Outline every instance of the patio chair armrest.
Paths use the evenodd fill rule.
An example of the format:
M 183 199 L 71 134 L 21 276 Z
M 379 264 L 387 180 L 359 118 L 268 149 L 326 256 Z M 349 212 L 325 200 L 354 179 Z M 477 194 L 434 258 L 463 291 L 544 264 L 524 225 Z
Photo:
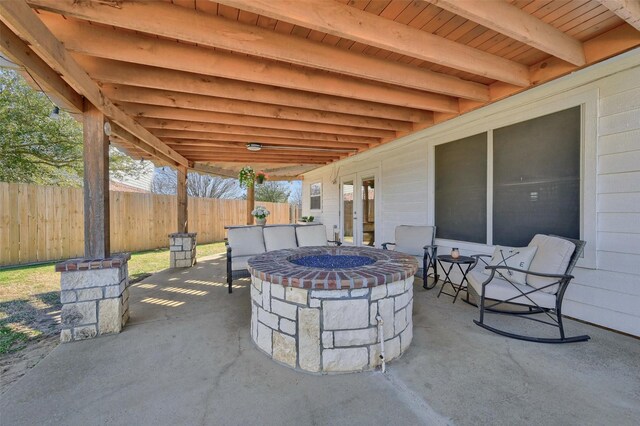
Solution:
M 478 264 L 481 259 L 482 258 L 486 257 L 491 258 L 492 256 L 493 255 L 481 254 L 477 254 L 469 256 L 473 258 L 474 258 L 475 262 L 469 269 L 469 270 L 473 270 Z M 483 260 L 486 266 L 487 265 L 489 264 L 487 262 Z
M 553 274 L 543 273 L 527 270 L 501 265 L 487 265 L 484 269 L 495 271 L 502 270 L 506 270 L 523 273 L 529 275 L 531 275 L 548 278 L 566 279 L 570 280 L 574 278 L 572 275 L 562 274 Z
M 332 243 L 336 245 L 337 246 L 341 246 L 342 244 L 342 242 L 335 240 L 328 240 L 328 243 Z
M 428 255 L 431 259 L 434 263 L 436 260 L 438 246 L 434 244 L 435 245 L 427 245 L 423 246 L 424 254 L 425 259 Z
M 384 242 L 386 243 L 382 243 L 381 245 L 384 250 L 388 250 L 388 245 L 394 245 L 395 247 L 396 243 L 390 242 Z
M 482 257 L 486 257 L 491 258 L 492 256 L 493 255 L 483 254 L 474 254 L 476 255 L 471 255 L 470 257 L 478 259 Z

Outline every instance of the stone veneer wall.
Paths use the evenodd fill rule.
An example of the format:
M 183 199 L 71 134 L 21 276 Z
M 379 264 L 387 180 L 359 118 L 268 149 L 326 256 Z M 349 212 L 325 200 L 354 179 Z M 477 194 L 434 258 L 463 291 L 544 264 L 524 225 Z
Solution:
M 251 288 L 252 312 L 251 335 L 257 346 L 275 360 L 293 368 L 315 373 L 366 371 L 380 365 L 380 348 L 376 316 L 379 312 L 384 322 L 385 354 L 386 362 L 398 357 L 409 347 L 412 337 L 413 275 L 405 280 L 369 288 L 336 290 L 318 290 L 286 287 L 253 277 Z
M 175 233 L 169 234 L 170 242 L 170 268 L 177 268 L 192 267 L 196 262 L 196 233 Z
M 129 318 L 129 291 L 128 266 L 129 254 L 124 254 L 101 260 L 73 259 L 56 265 L 56 271 L 61 273 L 61 301 L 62 305 L 61 316 L 62 327 L 61 334 L 61 341 L 66 342 L 91 338 L 104 334 L 119 333 Z

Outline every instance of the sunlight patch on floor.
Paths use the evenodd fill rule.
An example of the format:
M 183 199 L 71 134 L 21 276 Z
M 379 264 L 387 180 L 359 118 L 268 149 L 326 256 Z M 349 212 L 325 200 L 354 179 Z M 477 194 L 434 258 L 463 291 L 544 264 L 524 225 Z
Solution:
M 201 280 L 185 280 L 185 283 L 190 284 L 204 285 L 209 286 L 224 287 L 228 284 L 222 282 L 218 282 Z
M 186 302 L 175 301 L 163 299 L 155 298 L 146 298 L 140 301 L 143 303 L 155 304 L 170 307 L 177 307 L 184 304 Z
M 48 312 L 47 315 L 51 317 L 53 321 L 59 324 L 61 323 L 61 311 L 59 310 L 55 310 L 57 311 Z
M 134 284 L 133 287 L 136 287 L 146 289 L 152 289 L 158 286 L 155 284 L 150 284 L 146 283 L 144 284 Z
M 162 291 L 172 292 L 177 293 L 190 295 L 199 296 L 203 296 L 208 294 L 209 292 L 206 291 L 196 290 L 187 289 L 174 287 L 166 287 L 168 288 L 163 288 Z

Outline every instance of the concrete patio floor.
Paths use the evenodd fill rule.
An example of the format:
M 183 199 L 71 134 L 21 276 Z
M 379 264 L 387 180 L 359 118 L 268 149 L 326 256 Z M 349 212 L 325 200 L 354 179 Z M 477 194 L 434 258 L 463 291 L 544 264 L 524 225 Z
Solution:
M 228 295 L 224 282 L 225 261 L 222 255 L 202 261 L 193 269 L 161 272 L 132 287 L 131 319 L 122 334 L 86 341 L 61 345 L 9 389 L 0 400 L 0 424 L 5 425 L 121 425 L 260 425 L 458 424 L 463 425 L 491 424 L 640 425 L 640 340 L 571 321 L 567 324 L 569 334 L 591 334 L 591 342 L 565 345 L 545 345 L 511 340 L 481 329 L 472 323 L 478 311 L 465 303 L 451 303 L 452 298 L 436 298 L 437 290 L 425 291 L 417 278 L 414 291 L 414 341 L 405 356 L 389 364 L 387 374 L 376 372 L 327 376 L 315 376 L 296 372 L 275 363 L 255 348 L 249 336 L 250 316 L 248 280 L 237 281 L 233 295 Z

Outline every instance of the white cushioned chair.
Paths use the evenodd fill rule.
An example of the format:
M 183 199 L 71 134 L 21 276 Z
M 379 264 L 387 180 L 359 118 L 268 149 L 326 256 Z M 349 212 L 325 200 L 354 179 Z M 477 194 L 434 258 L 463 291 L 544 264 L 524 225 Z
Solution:
M 232 281 L 237 278 L 248 277 L 250 275 L 247 269 L 248 259 L 252 257 L 266 252 L 263 234 L 263 230 L 261 226 L 244 226 L 240 227 L 228 227 L 227 252 L 227 274 L 228 292 L 232 293 Z
M 585 246 L 584 241 L 549 235 L 536 234 L 528 246 L 537 248 L 527 270 L 502 264 L 492 265 L 483 260 L 489 255 L 475 255 L 476 263 L 467 276 L 469 282 L 468 291 L 472 293 L 478 301 L 480 312 L 480 320 L 473 320 L 476 324 L 490 331 L 512 338 L 543 343 L 563 343 L 585 341 L 591 338 L 586 335 L 571 337 L 565 336 L 562 320 L 562 303 L 565 292 L 573 277 L 571 273 Z M 560 338 L 536 337 L 513 333 L 487 325 L 485 321 L 485 313 L 495 313 L 533 320 L 559 329 Z M 527 275 L 525 284 L 514 281 L 513 272 Z M 545 315 L 542 319 L 529 315 Z
M 436 259 L 437 253 L 437 247 L 434 243 L 436 228 L 435 226 L 422 226 L 400 225 L 395 228 L 395 243 L 390 242 L 382 243 L 383 249 L 388 250 L 390 245 L 395 246 L 394 251 L 401 252 L 415 257 L 422 266 L 423 282 L 424 289 L 431 289 L 437 284 L 438 280 Z M 433 283 L 429 286 L 427 276 L 433 276 Z M 428 275 L 428 268 L 432 268 L 432 273 Z
M 263 233 L 266 251 L 271 251 L 285 249 L 292 249 L 297 248 L 296 233 L 295 227 L 288 225 L 280 226 L 276 225 L 274 226 L 268 226 L 263 228 Z
M 304 225 L 296 226 L 295 232 L 296 230 L 297 241 L 298 247 L 321 246 L 327 246 L 329 242 L 327 238 L 326 229 L 325 225 L 321 224 L 316 225 Z

